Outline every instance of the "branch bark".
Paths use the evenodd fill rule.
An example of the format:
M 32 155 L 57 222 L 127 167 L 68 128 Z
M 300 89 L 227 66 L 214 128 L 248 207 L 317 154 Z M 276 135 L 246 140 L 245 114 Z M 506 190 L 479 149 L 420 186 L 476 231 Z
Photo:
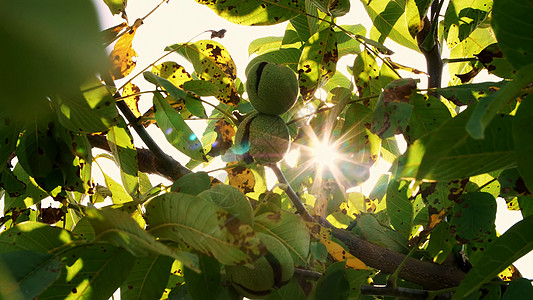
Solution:
M 427 72 L 429 75 L 428 84 L 428 88 L 441 88 L 443 64 L 441 57 L 440 44 L 438 38 L 438 17 L 443 1 L 435 0 L 434 1 L 431 7 L 431 13 L 432 17 L 430 21 L 426 15 L 423 20 L 424 25 L 421 31 L 416 36 L 419 48 L 422 53 L 425 57 L 427 66 Z
M 169 158 L 163 159 L 159 156 L 153 154 L 151 150 L 143 148 L 137 148 L 137 158 L 139 167 L 139 171 L 147 173 L 159 175 L 169 180 L 174 181 L 191 172 L 191 171 L 169 156 Z M 111 151 L 105 136 L 97 135 L 88 135 L 88 139 L 92 146 L 107 151 Z
M 364 240 L 348 231 L 334 227 L 325 220 L 322 220 L 322 225 L 330 228 L 334 237 L 342 241 L 348 248 L 350 253 L 371 267 L 376 268 L 388 273 L 393 273 L 405 258 L 405 255 L 380 246 L 376 245 Z M 458 286 L 466 274 L 458 268 L 444 265 L 441 265 L 430 262 L 421 261 L 413 258 L 409 258 L 399 273 L 399 277 L 411 282 L 421 285 L 425 290 L 437 290 L 454 287 Z

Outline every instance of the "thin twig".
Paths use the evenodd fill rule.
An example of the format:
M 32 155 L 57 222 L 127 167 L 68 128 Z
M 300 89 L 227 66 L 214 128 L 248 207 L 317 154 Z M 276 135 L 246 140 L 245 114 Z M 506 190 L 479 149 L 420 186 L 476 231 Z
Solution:
M 448 59 L 443 59 L 443 64 L 455 63 L 466 62 L 475 62 L 479 60 L 476 58 L 450 58 Z
M 163 0 L 155 7 L 143 17 L 140 19 L 143 21 L 147 18 L 154 12 L 164 3 L 169 1 L 171 0 Z

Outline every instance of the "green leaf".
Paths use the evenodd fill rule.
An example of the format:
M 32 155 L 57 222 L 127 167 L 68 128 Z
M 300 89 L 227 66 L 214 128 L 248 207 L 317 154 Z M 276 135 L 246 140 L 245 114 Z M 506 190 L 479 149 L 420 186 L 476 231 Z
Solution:
M 213 83 L 209 81 L 201 80 L 193 80 L 185 82 L 184 81 L 183 88 L 184 90 L 193 92 L 199 96 L 217 96 L 219 92 L 217 87 L 218 86 Z M 191 101 L 195 101 L 199 102 L 199 101 L 191 97 L 187 98 Z M 206 117 L 205 112 L 203 113 L 204 117 Z M 186 106 L 187 104 L 188 100 L 187 102 L 186 100 Z M 188 106 L 189 110 L 191 109 Z
M 170 105 L 159 93 L 155 93 L 153 99 L 155 110 L 155 117 L 158 125 L 165 135 L 168 141 L 177 149 L 181 152 L 196 160 L 208 162 L 203 150 L 203 146 L 197 137 L 183 119 L 183 117 L 175 110 Z
M 118 119 L 118 112 L 115 104 L 115 100 L 109 90 L 98 79 L 94 77 L 84 83 L 77 92 L 64 94 L 51 98 L 57 106 L 57 111 L 59 122 L 66 128 L 76 132 L 87 132 L 91 133 L 105 131 L 110 127 L 116 124 Z
M 130 299 L 159 299 L 163 293 L 168 282 L 173 261 L 173 259 L 167 256 L 156 255 L 158 256 L 138 257 L 136 261 L 129 273 L 127 279 L 121 284 L 121 299 L 127 300 Z
M 238 218 L 243 222 L 252 226 L 254 221 L 253 216 L 253 209 L 248 199 L 241 191 L 234 187 L 229 185 L 220 184 L 214 186 L 210 189 L 204 191 L 198 194 L 198 197 L 210 201 L 225 210 L 229 212 L 234 216 Z
M 404 132 L 404 136 L 409 145 L 416 140 L 434 131 L 443 123 L 451 118 L 450 112 L 444 103 L 443 103 L 438 99 L 432 96 L 426 96 L 416 93 L 410 96 L 409 103 L 413 105 L 413 110 L 410 118 Z
M 259 257 L 264 249 L 263 245 L 259 239 L 254 233 L 250 225 L 244 223 L 226 211 L 209 201 L 198 197 L 182 193 L 169 193 L 154 198 L 146 206 L 145 220 L 149 226 L 149 232 L 160 239 L 168 239 L 178 242 L 183 242 L 198 251 L 216 258 L 223 264 L 232 265 L 250 262 Z
M 231 22 L 242 25 L 271 25 L 280 23 L 288 20 L 304 12 L 303 4 L 302 1 L 282 0 L 273 2 L 264 0 L 228 0 L 224 1 L 214 0 L 195 0 L 199 3 L 207 6 L 220 16 Z
M 306 42 L 298 64 L 298 71 L 300 92 L 304 100 L 311 99 L 317 89 L 323 86 L 336 72 L 336 64 L 338 60 L 338 55 L 336 35 L 332 27 L 327 27 L 312 35 Z
M 405 181 L 391 180 L 387 189 L 386 199 L 387 209 L 391 224 L 397 232 L 407 239 L 409 239 L 413 224 L 414 214 L 410 198 L 412 191 L 408 188 L 409 182 Z
M 320 22 L 319 17 L 319 13 L 316 6 L 310 1 L 305 1 L 305 14 L 301 14 L 291 19 L 290 23 L 292 27 L 296 32 L 301 42 L 306 42 L 313 35 L 319 30 L 319 24 Z M 321 14 L 322 18 L 325 14 Z
M 348 281 L 345 277 L 345 261 L 341 261 L 332 264 L 320 278 L 317 282 L 315 293 L 315 299 L 346 299 L 349 294 L 349 290 L 350 286 Z
M 343 31 L 338 28 L 334 28 L 337 40 L 338 56 L 340 58 L 346 55 L 351 54 L 359 54 L 361 51 L 360 46 L 360 42 L 353 38 L 349 35 Z M 354 35 L 366 36 L 366 29 L 363 25 L 357 24 L 359 25 L 342 25 L 340 27 Z
M 496 35 L 500 47 L 507 58 L 516 69 L 519 70 L 529 64 L 533 63 L 533 45 L 530 34 L 533 30 L 533 20 L 530 15 L 533 15 L 533 8 L 531 0 L 494 0 L 494 6 L 492 14 L 492 27 Z
M 180 82 L 180 80 L 184 75 L 179 73 L 176 79 L 176 72 L 169 72 L 168 69 L 173 68 L 180 67 L 175 70 L 180 70 L 181 66 L 171 63 L 161 67 L 161 68 L 158 72 L 170 77 L 174 80 L 171 80 L 161 77 L 154 73 L 148 72 L 148 71 L 143 73 L 146 80 L 152 83 L 159 85 L 165 89 L 175 101 L 180 100 L 184 102 L 187 109 L 192 114 L 201 118 L 205 118 L 206 116 L 205 110 L 200 99 L 183 90 L 174 84 L 172 81 L 176 82 Z M 187 82 L 192 82 L 190 81 L 181 82 L 181 86 L 185 86 Z
M 106 4 L 113 15 L 115 15 L 121 13 L 125 13 L 125 9 L 127 4 L 127 0 L 103 0 L 105 4 Z
M 2 276 L 7 276 L 11 275 L 15 281 L 11 287 L 0 287 L 4 291 L 0 294 L 5 297 L 13 297 L 17 290 L 21 292 L 25 299 L 32 299 L 36 297 L 59 277 L 61 273 L 62 263 L 52 255 L 39 253 L 30 251 L 14 251 L 16 252 L 0 253 L 0 262 L 7 270 L 8 274 L 2 274 Z
M 533 95 L 530 95 L 523 99 L 518 109 L 513 125 L 513 137 L 516 153 L 517 167 L 526 185 L 530 191 L 533 191 L 533 158 L 531 154 L 533 150 L 533 127 L 531 121 L 531 117 L 533 113 Z
M 196 258 L 191 253 L 172 250 L 156 240 L 154 237 L 140 227 L 138 223 L 126 213 L 115 209 L 105 208 L 100 210 L 90 209 L 87 212 L 87 217 L 93 228 L 95 233 L 95 241 L 101 240 L 106 241 L 116 246 L 121 247 L 127 250 L 135 256 L 147 256 L 152 254 L 165 255 L 181 261 L 184 265 L 197 270 L 197 265 Z
M 2 147 L 0 147 L 0 166 L 5 166 L 8 159 L 11 154 L 15 150 L 21 128 L 20 124 L 13 117 L 9 115 L 8 111 L 2 110 L 0 113 L 0 139 L 2 142 Z
M 199 266 L 200 273 L 187 268 L 183 270 L 187 291 L 195 299 L 217 299 L 217 296 L 221 293 L 221 288 L 220 263 L 215 259 L 211 257 L 203 255 L 200 255 Z
M 185 175 L 181 177 L 173 183 L 171 190 L 174 192 L 179 192 L 193 195 L 197 195 L 202 192 L 209 189 L 211 185 L 211 180 L 209 176 L 206 172 L 197 172 L 191 173 Z
M 284 37 L 281 37 L 271 36 L 269 37 L 263 37 L 253 40 L 250 44 L 248 48 L 248 54 L 251 55 L 255 53 L 259 55 L 263 54 L 272 50 L 276 50 L 280 48 Z
M 507 84 L 507 81 L 501 81 L 499 82 L 486 82 L 470 84 L 465 84 L 454 86 L 450 86 L 443 88 L 437 88 L 436 90 L 438 94 L 444 97 L 456 105 L 459 106 L 474 104 L 484 98 L 489 96 L 493 94 Z
M 110 148 L 116 162 L 119 167 L 122 181 L 124 188 L 133 199 L 137 199 L 139 196 L 139 188 L 138 167 L 137 154 L 136 149 L 133 143 L 133 139 L 123 119 L 120 119 L 117 126 L 111 127 L 106 136 Z
M 268 52 L 262 55 L 257 56 L 249 62 L 246 68 L 245 73 L 247 74 L 250 68 L 255 64 L 259 62 L 268 62 L 285 65 L 289 67 L 294 71 L 297 72 L 298 64 L 300 56 L 302 51 L 298 49 L 294 48 L 289 48 L 285 49 L 283 48 L 278 50 Z
M 107 57 L 101 42 L 99 22 L 93 2 L 89 0 L 72 1 L 68 0 L 53 0 L 46 3 L 38 0 L 23 0 L 14 2 L 1 2 L 0 7 L 0 29 L 0 39 L 4 45 L 12 45 L 0 48 L 0 57 L 11 58 L 4 61 L 0 73 L 0 88 L 2 95 L 0 102 L 3 111 L 8 112 L 14 119 L 31 121 L 41 113 L 39 104 L 48 103 L 47 97 L 78 89 L 81 84 L 96 73 L 103 72 L 106 68 Z M 23 78 L 31 78 L 31 85 Z
M 106 244 L 88 244 L 69 249 L 61 254 L 65 264 L 58 279 L 43 293 L 39 295 L 39 299 L 108 299 L 124 281 L 128 276 L 135 262 L 135 258 L 125 250 Z
M 486 137 L 482 140 L 476 140 L 470 137 L 464 128 L 471 114 L 472 109 L 470 108 L 445 123 L 426 139 L 421 144 L 425 151 L 416 176 L 417 180 L 425 179 L 430 180 L 446 181 L 468 177 L 505 168 L 512 167 L 515 163 L 515 153 L 511 129 L 513 116 L 499 115 L 489 126 L 486 131 Z
M 11 197 L 9 191 L 4 195 L 4 212 L 6 212 L 10 209 L 18 207 L 19 208 L 24 208 L 29 207 L 39 202 L 48 196 L 48 193 L 38 186 L 34 179 L 29 176 L 25 171 L 20 164 L 16 163 L 13 173 L 20 182 L 24 183 L 26 187 L 23 194 L 15 197 Z M 2 177 L 2 181 L 6 180 L 6 178 Z
M 502 78 L 506 78 L 508 79 L 513 78 L 517 71 L 511 64 L 507 58 L 503 54 L 500 48 L 498 42 L 490 45 L 485 48 L 479 53 L 476 56 L 483 65 L 488 72 Z
M 275 212 L 269 212 L 256 216 L 255 221 L 255 230 L 258 232 L 263 232 L 275 237 L 284 244 L 291 254 L 293 259 L 296 264 L 305 264 L 309 253 L 310 236 L 306 226 L 302 219 L 295 215 L 284 211 Z
M 0 253 L 26 250 L 35 252 L 48 253 L 52 253 L 68 244 L 72 243 L 78 240 L 68 231 L 57 227 L 53 227 L 43 223 L 37 222 L 23 222 L 5 231 L 0 234 Z
M 496 41 L 492 30 L 488 27 L 478 27 L 464 40 L 454 47 L 450 49 L 450 59 L 459 58 L 471 58 L 476 54 L 480 53 L 483 49 Z M 462 62 L 458 63 L 453 63 L 448 65 L 449 72 L 451 80 L 450 85 L 457 85 L 460 83 L 465 83 L 456 75 L 465 74 L 473 70 L 472 64 L 468 62 Z M 480 63 L 478 67 L 482 67 Z
M 95 236 L 95 233 L 93 228 L 87 217 L 83 217 L 78 221 L 76 225 L 72 231 L 72 233 L 80 237 L 85 240 L 90 241 L 94 240 Z
M 457 242 L 450 234 L 450 227 L 449 223 L 445 222 L 441 222 L 432 230 L 427 248 L 428 253 L 434 258 L 433 261 L 440 264 L 444 262 L 448 257 L 449 253 L 452 251 L 453 247 Z
M 414 1 L 404 0 L 361 0 L 366 10 L 372 21 L 373 25 L 370 35 L 370 37 L 381 43 L 388 37 L 401 45 L 416 51 L 420 51 L 414 37 L 421 27 L 418 9 Z
M 106 185 L 108 189 L 111 193 L 113 204 L 117 204 L 128 203 L 133 201 L 133 198 L 126 192 L 121 184 L 117 182 L 108 175 L 107 174 L 102 172 Z
M 379 81 L 380 71 L 379 65 L 372 54 L 367 50 L 360 53 L 356 58 L 354 62 L 353 69 L 353 73 L 356 85 L 359 93 L 359 97 L 378 96 L 381 92 L 382 86 Z
M 438 182 L 424 183 L 420 184 L 420 192 L 425 204 L 428 207 L 430 214 L 439 214 L 442 210 L 446 214 L 451 213 L 451 209 L 453 208 L 455 202 L 458 202 L 459 198 L 463 193 L 469 180 L 465 179 L 463 180 L 454 180 L 447 182 L 442 181 Z
M 353 85 L 349 78 L 339 72 L 336 72 L 326 83 L 323 87 L 323 88 L 326 92 L 331 93 L 333 89 L 338 88 L 343 88 L 351 91 L 353 89 Z
M 235 81 L 237 77 L 235 64 L 229 53 L 224 46 L 217 42 L 210 40 L 203 40 L 192 43 L 170 45 L 164 49 L 167 51 L 174 51 L 186 58 L 193 66 L 199 79 L 211 82 L 216 86 L 218 90 L 217 99 L 223 103 L 234 106 L 237 106 L 240 102 L 240 97 L 237 91 Z
M 268 300 L 305 300 L 307 299 L 306 295 L 299 284 L 297 280 L 293 277 L 289 282 L 282 287 L 278 289 L 274 289 L 270 295 L 265 299 Z
M 533 64 L 529 67 L 526 67 L 519 70 L 513 80 L 506 85 L 501 89 L 495 93 L 479 102 L 467 124 L 466 129 L 474 139 L 484 139 L 484 133 L 486 128 L 497 114 L 505 105 L 516 97 L 520 95 L 521 89 L 527 86 L 533 79 Z
M 450 49 L 452 49 L 471 34 L 487 17 L 492 8 L 492 4 L 493 0 L 472 1 L 470 0 L 451 0 L 448 5 L 443 23 L 444 29 L 444 36 Z
M 12 170 L 8 168 L 4 168 L 4 169 L 0 171 L 0 185 L 2 189 L 4 189 L 8 196 L 15 198 L 20 196 L 25 193 L 26 189 L 26 184 L 17 178 L 17 177 Z M 6 210 L 6 208 L 3 209 Z
M 509 286 L 507 287 L 503 296 L 501 299 L 504 300 L 527 300 L 533 293 L 533 287 L 529 279 L 525 278 L 516 278 L 510 282 Z
M 496 201 L 494 197 L 488 193 L 478 192 L 470 192 L 464 194 L 458 201 L 453 210 L 453 216 L 451 220 L 451 231 L 455 236 L 457 240 L 464 244 L 466 244 L 472 241 L 482 242 L 488 238 L 495 229 L 496 207 Z
M 533 222 L 533 216 L 529 216 L 515 224 L 496 240 L 489 247 L 479 260 L 484 262 L 476 266 L 469 271 L 457 289 L 452 299 L 460 299 L 479 289 L 485 283 L 491 280 L 506 268 L 519 258 L 533 250 Z
M 403 236 L 388 226 L 382 226 L 373 214 L 361 214 L 358 218 L 356 225 L 352 232 L 371 242 L 385 247 L 397 252 L 404 253 L 408 252 L 407 244 L 408 240 Z
M 383 139 L 390 138 L 396 134 L 405 132 L 409 120 L 414 106 L 407 101 L 416 88 L 416 84 L 413 79 L 397 79 L 388 84 L 385 88 L 384 92 L 380 94 L 378 101 L 374 110 L 371 132 Z

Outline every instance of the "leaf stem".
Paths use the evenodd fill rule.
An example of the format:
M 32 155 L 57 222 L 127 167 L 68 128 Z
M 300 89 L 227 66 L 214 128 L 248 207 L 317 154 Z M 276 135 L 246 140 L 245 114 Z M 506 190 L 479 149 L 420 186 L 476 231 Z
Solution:
M 444 59 L 442 60 L 443 64 L 455 63 L 466 62 L 475 62 L 479 60 L 476 58 L 450 58 L 448 59 Z
M 141 21 L 143 21 L 147 18 L 154 12 L 164 3 L 169 1 L 171 0 L 163 0 L 149 12 L 143 17 L 142 16 Z

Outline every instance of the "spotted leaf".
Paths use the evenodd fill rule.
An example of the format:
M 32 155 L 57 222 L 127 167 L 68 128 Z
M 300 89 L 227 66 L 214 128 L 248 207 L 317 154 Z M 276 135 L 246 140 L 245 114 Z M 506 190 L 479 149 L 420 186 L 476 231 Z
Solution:
M 235 106 L 239 104 L 240 98 L 236 86 L 235 81 L 237 77 L 236 66 L 229 53 L 224 46 L 216 42 L 209 40 L 204 40 L 193 43 L 177 44 L 168 47 L 164 50 L 171 51 L 175 51 L 184 57 L 192 63 L 197 74 L 200 79 L 211 82 L 217 86 L 219 92 L 217 99 L 223 103 Z
M 168 193 L 152 199 L 146 207 L 146 221 L 149 226 L 149 232 L 161 240 L 170 240 L 178 242 L 183 242 L 195 250 L 218 259 L 222 264 L 231 265 L 249 263 L 264 254 L 265 247 L 254 232 L 251 226 L 243 222 L 212 202 L 193 195 L 181 193 Z
M 311 99 L 317 89 L 322 87 L 336 72 L 336 64 L 338 60 L 337 37 L 335 32 L 332 27 L 327 27 L 312 35 L 305 44 L 302 52 L 298 66 L 298 71 L 299 83 L 301 94 L 304 100 Z
M 132 48 L 133 39 L 135 35 L 137 27 L 134 26 L 130 31 L 125 34 L 121 36 L 115 45 L 109 57 L 112 64 L 111 73 L 114 80 L 123 78 L 131 73 L 136 66 L 136 62 L 133 60 L 137 55 L 136 51 Z
M 271 1 L 263 0 L 195 0 L 199 3 L 207 6 L 220 16 L 231 22 L 243 25 L 270 25 L 280 23 L 288 20 L 300 14 L 305 13 L 304 5 L 304 1 L 284 0 Z

